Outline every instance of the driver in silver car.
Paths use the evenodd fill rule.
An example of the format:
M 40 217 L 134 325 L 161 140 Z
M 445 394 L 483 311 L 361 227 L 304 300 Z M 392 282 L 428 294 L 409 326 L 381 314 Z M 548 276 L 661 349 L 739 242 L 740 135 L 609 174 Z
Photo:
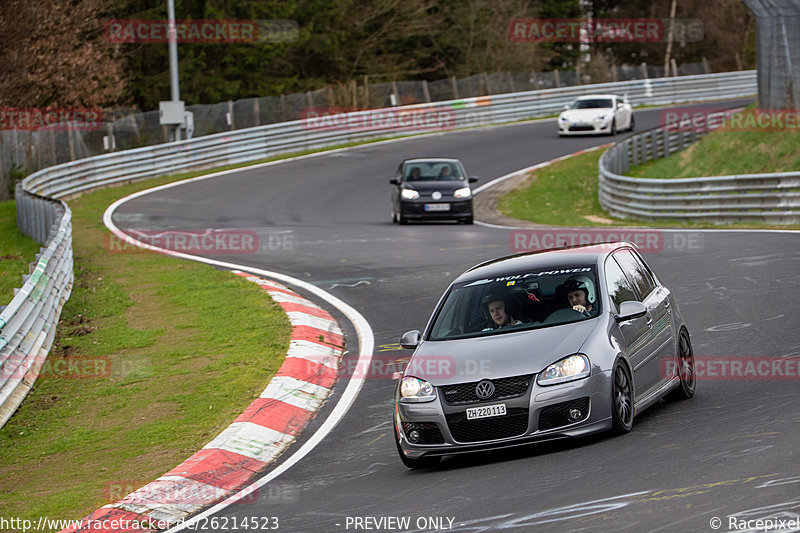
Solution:
M 594 311 L 593 303 L 590 298 L 590 281 L 577 278 L 570 278 L 563 283 L 559 288 L 559 292 L 566 301 L 567 306 L 589 317 L 597 315 Z
M 509 307 L 507 303 L 507 297 L 503 295 L 495 293 L 491 293 L 483 299 L 484 310 L 485 309 L 492 321 L 491 325 L 482 331 L 488 331 L 505 327 L 522 324 L 521 320 L 516 320 L 510 313 Z

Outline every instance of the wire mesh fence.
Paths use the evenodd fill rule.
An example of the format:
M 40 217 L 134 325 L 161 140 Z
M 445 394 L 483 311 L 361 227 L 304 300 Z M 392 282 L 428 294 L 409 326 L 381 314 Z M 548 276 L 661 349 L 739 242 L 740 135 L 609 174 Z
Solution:
M 454 100 L 484 96 L 574 86 L 585 84 L 662 77 L 663 67 L 642 64 L 633 66 L 616 66 L 604 73 L 591 75 L 574 71 L 529 72 L 512 74 L 508 72 L 483 73 L 459 79 L 453 77 L 434 81 L 400 81 L 370 84 L 368 78 L 306 92 L 259 98 L 249 98 L 207 105 L 192 105 L 185 108 L 193 113 L 194 137 L 301 119 L 311 110 L 350 111 Z M 140 111 L 120 109 L 102 109 L 102 120 L 90 125 L 64 123 L 52 124 L 38 129 L 28 128 L 3 129 L 0 133 L 0 200 L 7 198 L 12 190 L 14 181 L 20 177 L 47 167 L 103 153 L 154 145 L 169 141 L 169 130 L 160 124 L 160 111 Z M 707 62 L 681 65 L 677 70 L 678 75 L 710 73 Z

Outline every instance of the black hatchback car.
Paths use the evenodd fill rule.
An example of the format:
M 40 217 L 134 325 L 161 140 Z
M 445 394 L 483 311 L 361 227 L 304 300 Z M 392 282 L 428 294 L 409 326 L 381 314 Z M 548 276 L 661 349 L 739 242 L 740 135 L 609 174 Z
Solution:
M 396 223 L 404 224 L 411 220 L 456 220 L 461 223 L 469 224 L 473 223 L 473 211 L 472 192 L 469 184 L 477 181 L 476 177 L 468 177 L 461 162 L 457 159 L 437 158 L 403 160 L 399 166 L 395 177 L 389 181 L 393 186 L 391 201 L 392 220 Z

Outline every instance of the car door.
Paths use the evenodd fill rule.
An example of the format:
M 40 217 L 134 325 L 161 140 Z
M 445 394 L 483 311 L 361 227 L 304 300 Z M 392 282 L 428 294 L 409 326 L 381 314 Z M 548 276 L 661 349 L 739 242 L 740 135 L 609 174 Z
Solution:
M 621 348 L 627 354 L 628 360 L 632 368 L 636 395 L 638 396 L 640 389 L 639 379 L 644 380 L 641 373 L 643 367 L 650 355 L 648 341 L 650 332 L 649 317 L 643 316 L 618 323 L 622 334 L 624 344 Z M 607 258 L 605 264 L 605 283 L 609 295 L 615 308 L 613 313 L 618 313 L 622 303 L 626 301 L 639 301 L 638 294 L 634 286 L 622 268 L 612 255 Z
M 615 113 L 617 129 L 622 130 L 629 128 L 630 113 L 627 106 L 623 102 L 623 100 L 619 98 L 615 98 Z
M 392 187 L 391 200 L 392 208 L 392 212 L 399 214 L 400 212 L 400 195 L 402 182 L 403 170 L 403 164 L 401 163 L 398 167 L 396 171 L 395 176 L 396 183 Z
M 624 249 L 612 254 L 636 290 L 639 300 L 643 302 L 647 308 L 648 331 L 642 347 L 643 353 L 634 370 L 634 376 L 639 380 L 637 384 L 639 399 L 644 399 L 659 389 L 668 378 L 661 369 L 666 367 L 666 361 L 674 358 L 675 351 L 673 343 L 672 318 L 667 290 L 659 285 L 649 269 L 639 255 L 631 249 Z

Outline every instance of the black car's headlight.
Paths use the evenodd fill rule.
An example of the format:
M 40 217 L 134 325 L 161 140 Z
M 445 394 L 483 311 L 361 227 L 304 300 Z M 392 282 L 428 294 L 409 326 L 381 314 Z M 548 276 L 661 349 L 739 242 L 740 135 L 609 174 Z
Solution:
M 471 191 L 469 187 L 463 187 L 465 188 L 461 188 L 454 191 L 454 197 L 457 198 L 462 199 L 469 198 L 471 195 Z
M 434 386 L 427 381 L 414 377 L 408 376 L 402 378 L 400 386 L 400 401 L 407 402 L 428 402 L 434 400 L 436 396 L 436 391 Z
M 418 191 L 411 189 L 403 189 L 401 193 L 401 197 L 404 199 L 413 200 L 419 198 L 420 195 Z
M 550 365 L 541 372 L 537 378 L 538 385 L 552 385 L 571 381 L 584 378 L 589 376 L 591 371 L 589 359 L 586 355 L 578 353 L 564 358 Z

